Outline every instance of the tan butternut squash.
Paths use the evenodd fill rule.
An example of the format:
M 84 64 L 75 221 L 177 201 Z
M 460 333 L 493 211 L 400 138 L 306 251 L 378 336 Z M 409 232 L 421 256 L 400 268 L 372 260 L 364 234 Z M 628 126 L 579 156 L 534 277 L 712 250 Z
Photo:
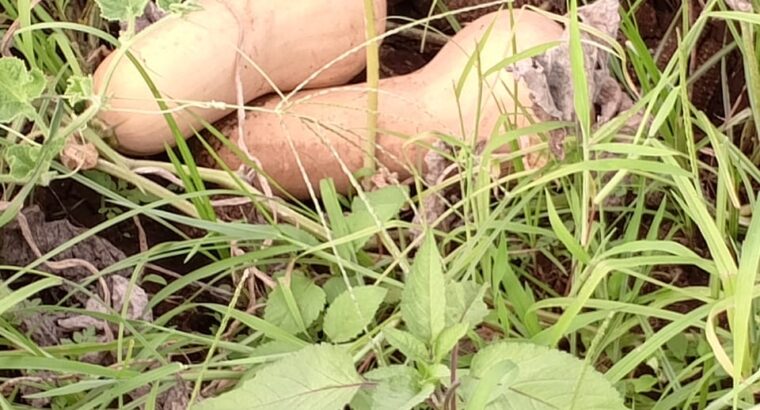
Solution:
M 485 77 L 480 74 L 518 52 L 561 39 L 563 29 L 559 24 L 540 14 L 525 10 L 504 10 L 481 17 L 465 27 L 422 69 L 407 75 L 380 80 L 379 89 L 377 160 L 402 178 L 410 175 L 413 167 L 420 167 L 428 147 L 412 141 L 419 136 L 429 145 L 433 140 L 431 131 L 462 138 L 488 139 L 502 114 L 515 118 L 517 127 L 528 124 L 532 104 L 526 85 L 516 82 L 507 70 L 498 70 Z M 303 198 L 309 196 L 304 173 L 315 187 L 322 178 L 334 178 L 338 191 L 345 192 L 351 187 L 347 172 L 355 172 L 362 168 L 367 136 L 367 88 L 365 83 L 300 92 L 280 110 L 274 110 L 282 100 L 272 96 L 262 103 L 262 111 L 248 112 L 244 126 L 245 143 L 250 153 L 260 161 L 265 173 L 292 195 Z M 467 74 L 458 99 L 455 90 L 479 45 L 479 70 L 475 65 Z M 241 163 L 231 150 L 221 149 L 220 154 L 227 165 L 235 168 Z M 235 140 L 238 134 L 237 123 L 222 130 L 230 139 Z M 520 145 L 525 147 L 535 142 L 535 136 L 520 139 Z
M 241 63 L 240 76 L 244 101 L 247 102 L 273 91 L 275 86 L 281 90 L 291 90 L 329 63 L 365 41 L 365 10 L 361 0 L 337 0 L 329 2 L 317 0 L 280 1 L 272 0 L 199 0 L 202 10 L 182 16 L 168 16 L 139 33 L 130 49 L 141 63 L 171 108 L 193 103 L 207 106 L 174 111 L 174 115 L 184 136 L 190 136 L 202 128 L 202 123 L 192 116 L 189 111 L 212 123 L 233 111 L 229 108 L 207 107 L 213 103 L 236 104 L 236 63 Z M 98 116 L 115 133 L 118 148 L 127 153 L 147 155 L 163 152 L 165 143 L 173 144 L 175 140 L 149 88 L 132 62 L 125 58 L 117 60 L 113 52 L 96 70 L 94 77 L 96 92 L 104 91 L 108 106 Z M 360 49 L 337 62 L 308 83 L 307 89 L 344 84 L 359 73 L 365 65 L 365 52 Z M 377 31 L 385 31 L 386 0 L 374 0 Z M 116 64 L 110 83 L 106 84 L 106 73 Z

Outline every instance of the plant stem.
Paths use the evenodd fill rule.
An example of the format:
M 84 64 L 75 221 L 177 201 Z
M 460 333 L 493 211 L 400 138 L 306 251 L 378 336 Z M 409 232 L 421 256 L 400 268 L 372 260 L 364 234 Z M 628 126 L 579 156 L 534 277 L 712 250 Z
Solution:
M 374 4 L 373 0 L 364 0 L 366 31 L 366 37 L 369 42 L 366 49 L 367 63 L 366 71 L 367 83 L 367 136 L 366 149 L 364 161 L 364 167 L 370 174 L 374 173 L 376 166 L 376 144 L 378 116 L 379 60 L 379 44 L 376 38 L 375 15 Z
M 173 199 L 170 204 L 180 211 L 191 217 L 197 218 L 198 216 L 196 208 L 192 204 L 185 200 L 180 199 L 175 193 L 152 181 L 131 171 L 130 169 L 125 169 L 105 160 L 99 160 L 96 169 L 112 176 L 130 183 L 143 190 L 153 195 L 163 199 Z
M 173 164 L 159 161 L 137 160 L 121 157 L 121 161 L 125 164 L 128 171 L 123 169 L 119 170 L 115 165 L 110 164 L 112 168 L 102 170 L 109 173 L 118 172 L 120 177 L 125 173 L 130 175 L 128 182 L 145 189 L 154 194 L 164 198 L 168 195 L 176 195 L 142 176 L 130 171 L 140 168 L 158 168 L 176 174 L 177 170 Z M 204 181 L 219 185 L 225 188 L 237 190 L 242 189 L 248 195 L 264 197 L 262 193 L 249 184 L 231 175 L 227 171 L 199 167 L 197 170 L 200 176 Z M 264 202 L 271 212 L 276 213 L 284 218 L 284 220 L 304 229 L 317 236 L 324 238 L 325 234 L 324 228 L 319 224 L 296 212 L 280 201 L 272 200 Z M 191 216 L 197 216 L 194 206 L 191 215 L 183 203 L 177 203 L 183 207 L 178 209 Z M 159 195 L 154 190 L 160 187 L 165 193 Z M 191 206 L 188 202 L 187 206 Z

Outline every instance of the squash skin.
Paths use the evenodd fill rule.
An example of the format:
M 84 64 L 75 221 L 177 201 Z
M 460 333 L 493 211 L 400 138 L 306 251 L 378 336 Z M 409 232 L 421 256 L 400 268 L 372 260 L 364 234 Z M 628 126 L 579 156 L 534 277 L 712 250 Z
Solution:
M 519 82 L 515 95 L 515 80 L 509 72 L 501 69 L 480 81 L 475 66 L 469 73 L 457 101 L 455 87 L 476 47 L 491 26 L 491 31 L 479 54 L 483 72 L 513 54 L 513 35 L 518 52 L 549 42 L 560 41 L 564 28 L 547 17 L 524 9 L 490 13 L 472 22 L 456 35 L 426 66 L 410 74 L 381 80 L 379 85 L 378 132 L 376 141 L 378 162 L 403 179 L 412 175 L 414 169 L 423 170 L 424 157 L 434 139 L 430 133 L 437 132 L 460 138 L 483 141 L 489 137 L 506 112 L 518 128 L 530 125 L 532 104 L 526 84 Z M 264 173 L 272 178 L 289 194 L 300 199 L 309 198 L 309 191 L 303 176 L 305 172 L 316 193 L 320 179 L 333 178 L 338 192 L 345 193 L 352 187 L 346 171 L 353 173 L 362 169 L 366 137 L 366 112 L 367 100 L 366 83 L 299 92 L 287 108 L 278 113 L 272 111 L 281 100 L 278 96 L 263 100 L 261 109 L 247 113 L 243 133 L 248 151 L 260 161 Z M 236 169 L 242 161 L 229 149 L 223 146 L 218 153 L 227 166 Z M 236 123 L 220 130 L 234 142 L 239 132 Z M 519 139 L 520 146 L 525 148 L 538 142 L 536 135 Z M 524 161 L 537 161 L 535 156 Z
M 261 71 L 265 73 L 277 88 L 283 91 L 293 90 L 318 70 L 365 41 L 364 7 L 361 0 L 337 0 L 335 7 L 326 7 L 323 1 L 314 0 L 284 1 L 262 0 L 200 0 L 199 5 L 204 9 L 181 16 L 167 16 L 147 28 L 136 36 L 130 50 L 141 63 L 171 109 L 184 137 L 189 137 L 204 127 L 195 114 L 211 124 L 232 112 L 235 108 L 210 107 L 210 103 L 237 104 L 236 63 L 240 62 L 243 99 L 246 103 L 275 90 Z M 117 61 L 113 52 L 98 67 L 93 75 L 95 91 L 100 93 L 106 86 L 106 73 L 111 65 L 117 64 L 111 80 L 104 92 L 105 106 L 98 117 L 114 133 L 116 149 L 129 154 L 150 155 L 164 152 L 164 143 L 175 145 L 175 139 L 146 83 L 130 60 L 125 57 Z M 333 64 L 308 83 L 304 89 L 333 86 L 347 83 L 365 67 L 365 53 L 360 49 Z M 375 0 L 376 26 L 379 33 L 385 30 L 386 0 Z M 181 110 L 176 107 L 194 103 L 201 106 Z M 260 72 L 250 61 L 259 66 Z

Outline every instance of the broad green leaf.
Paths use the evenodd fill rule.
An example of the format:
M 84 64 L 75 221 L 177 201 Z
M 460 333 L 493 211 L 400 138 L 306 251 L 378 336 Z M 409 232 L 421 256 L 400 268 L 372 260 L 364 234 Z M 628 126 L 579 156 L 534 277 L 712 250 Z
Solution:
M 42 156 L 42 147 L 23 144 L 16 144 L 6 148 L 5 153 L 5 157 L 9 167 L 9 174 L 14 181 L 24 181 L 31 177 L 38 164 L 37 164 Z
M 350 404 L 349 408 L 352 410 L 372 410 L 372 398 L 371 393 L 366 390 L 360 390 L 353 398 Z
M 453 282 L 446 285 L 446 326 L 452 326 L 458 323 L 466 323 L 471 328 L 481 323 L 488 313 L 488 308 L 483 299 L 485 288 L 472 281 L 467 281 L 463 282 Z
M 323 309 L 325 304 L 326 298 L 324 291 L 316 285 L 309 279 L 300 274 L 293 274 L 291 279 L 290 290 L 297 305 L 297 312 L 293 311 L 287 302 L 285 292 L 280 285 L 271 292 L 265 308 L 264 319 L 269 322 L 292 334 L 297 334 L 302 331 L 300 324 L 302 320 L 303 325 L 307 328 L 316 320 Z M 300 315 L 300 319 L 296 315 Z
M 510 387 L 510 381 L 514 380 L 518 370 L 516 365 L 511 360 L 503 360 L 496 363 L 484 372 L 477 383 L 467 383 L 468 378 L 465 378 L 465 384 L 461 387 L 466 398 L 466 405 L 465 410 L 482 410 L 486 409 L 490 401 L 499 396 L 500 392 Z
M 679 333 L 666 342 L 668 352 L 681 361 L 685 361 L 689 346 L 689 340 L 685 333 Z
M 93 86 L 93 80 L 92 76 L 83 77 L 81 76 L 71 76 L 67 81 L 67 87 L 64 95 L 70 100 L 71 104 L 76 104 L 89 99 L 94 95 Z
M 427 232 L 423 243 L 416 255 L 409 275 L 403 291 L 400 307 L 402 317 L 407 327 L 412 334 L 428 343 L 432 343 L 445 326 L 445 316 L 446 296 L 442 263 L 432 232 Z
M 652 375 L 646 374 L 635 379 L 629 380 L 629 384 L 635 393 L 645 393 L 651 391 L 658 383 L 658 379 Z
M 14 57 L 2 57 L 0 60 L 0 123 L 6 122 L 10 122 L 20 117 L 32 118 L 35 115 L 35 109 L 31 102 L 41 95 L 45 87 L 45 80 L 42 71 L 35 68 L 28 70 L 22 60 Z
M 359 197 L 355 197 L 351 204 L 352 213 L 367 212 L 371 209 L 367 207 L 368 202 L 372 210 L 378 217 L 381 221 L 390 219 L 398 213 L 406 199 L 406 188 L 402 186 L 388 186 L 377 190 L 365 193 L 367 203 Z
M 441 361 L 456 345 L 461 338 L 465 336 L 469 327 L 468 323 L 463 322 L 461 323 L 457 323 L 443 330 L 437 338 L 434 345 L 434 360 L 436 363 Z
M 100 8 L 101 12 L 101 16 L 107 20 L 114 21 L 127 21 L 142 16 L 149 0 L 96 0 L 96 2 Z
M 404 187 L 398 186 L 389 186 L 378 190 L 366 193 L 367 203 L 358 196 L 352 201 L 352 213 L 346 216 L 345 221 L 350 231 L 354 233 L 377 226 L 373 214 L 381 224 L 390 220 L 397 215 L 406 200 L 406 191 Z M 353 241 L 356 250 L 361 250 L 369 239 L 369 236 L 364 238 Z M 370 207 L 366 206 L 368 202 Z
M 485 409 L 514 410 L 530 409 L 539 410 L 621 410 L 626 409 L 618 392 L 605 377 L 594 369 L 588 366 L 581 360 L 561 351 L 528 343 L 501 342 L 487 347 L 475 355 L 472 361 L 469 375 L 463 379 L 462 391 L 466 401 L 474 399 L 481 383 L 492 383 L 497 380 L 497 384 L 488 397 Z M 509 377 L 502 378 L 497 375 L 492 374 L 492 370 L 506 362 L 514 364 L 518 369 L 509 372 Z
M 428 350 L 424 343 L 408 332 L 389 327 L 383 330 L 383 332 L 387 340 L 393 347 L 397 349 L 409 359 L 425 361 L 428 360 Z
M 20 184 L 31 182 L 37 171 L 41 171 L 38 178 L 33 182 L 39 185 L 48 186 L 51 180 L 57 173 L 50 170 L 52 158 L 62 150 L 64 145 L 65 140 L 60 137 L 55 137 L 54 139 L 46 141 L 44 145 L 15 144 L 6 148 L 3 155 L 8 164 L 10 181 Z
M 259 370 L 253 378 L 244 382 L 240 387 L 217 397 L 205 400 L 192 407 L 196 410 L 270 410 L 293 409 L 328 410 L 339 410 L 345 407 L 352 399 L 364 382 L 355 369 L 350 354 L 337 346 L 323 344 L 309 346 Z
M 418 373 L 411 367 L 399 365 L 393 365 L 372 370 L 363 376 L 373 384 L 360 392 L 364 397 L 365 409 L 372 410 L 411 410 L 430 396 L 434 390 L 434 386 L 428 384 L 421 387 Z
M 324 318 L 323 330 L 332 341 L 337 343 L 349 341 L 357 335 L 370 323 L 385 297 L 387 290 L 376 286 L 363 286 L 347 290 L 339 296 L 329 307 Z
M 329 304 L 333 303 L 337 297 L 347 290 L 346 281 L 340 276 L 334 276 L 329 279 L 322 285 L 322 289 L 325 291 L 327 300 Z

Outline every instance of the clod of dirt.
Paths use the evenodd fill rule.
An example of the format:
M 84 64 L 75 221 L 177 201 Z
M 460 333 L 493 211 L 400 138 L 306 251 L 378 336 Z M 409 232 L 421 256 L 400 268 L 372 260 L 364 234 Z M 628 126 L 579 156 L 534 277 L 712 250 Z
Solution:
M 574 92 L 569 45 L 569 28 L 566 28 L 562 38 L 563 43 L 543 54 L 529 59 L 521 60 L 509 68 L 516 78 L 521 79 L 527 84 L 534 106 L 534 111 L 539 120 L 548 121 L 573 121 L 577 119 L 574 104 Z M 600 112 L 596 119 L 597 123 L 603 123 L 613 118 L 626 104 L 627 97 L 609 71 L 607 53 L 593 43 L 604 42 L 583 29 L 581 33 L 588 90 L 588 95 L 592 97 L 592 102 L 600 107 Z M 582 22 L 615 39 L 620 25 L 619 0 L 599 0 L 592 4 L 578 8 L 578 15 Z M 549 146 L 553 154 L 559 158 L 565 158 L 562 143 L 566 135 L 566 130 L 557 130 L 552 133 Z
M 135 33 L 137 33 L 163 18 L 167 13 L 159 8 L 154 1 L 150 1 L 146 6 L 145 10 L 143 15 L 136 19 L 135 26 Z M 122 31 L 127 29 L 127 22 L 120 22 L 120 27 Z
M 48 313 L 33 313 L 21 316 L 21 328 L 37 345 L 43 347 L 56 346 L 61 344 L 61 340 L 68 336 L 67 332 L 63 328 L 58 325 L 58 321 L 66 317 L 66 314 Z
M 739 11 L 745 12 L 749 12 L 753 11 L 752 3 L 748 0 L 725 0 L 726 5 L 727 5 L 734 10 Z
M 167 390 L 161 393 L 156 397 L 155 404 L 155 408 L 159 410 L 187 410 L 193 388 L 191 382 L 177 378 L 176 380 L 176 384 Z M 144 385 L 130 392 L 129 395 L 133 400 L 137 400 L 145 396 L 151 392 L 151 385 Z M 155 370 L 159 365 L 150 365 L 145 371 Z M 145 408 L 143 405 L 141 408 Z
M 192 387 L 189 381 L 179 381 L 178 383 L 167 391 L 159 395 L 157 399 L 158 409 L 163 410 L 186 410 L 192 391 Z
M 382 189 L 388 186 L 397 185 L 401 182 L 398 179 L 398 174 L 394 172 L 390 172 L 386 167 L 380 166 L 374 175 L 371 176 L 368 181 L 368 187 L 371 191 Z
M 39 398 L 35 399 L 25 399 L 32 408 L 43 409 L 48 408 L 50 405 L 52 400 L 49 398 Z M 18 387 L 22 396 L 26 396 L 34 394 L 40 393 L 44 390 L 27 384 L 20 384 Z M 37 373 L 34 373 L 34 378 L 38 380 L 53 383 L 55 386 L 55 374 L 48 372 L 41 372 Z
M 101 298 L 90 298 L 86 303 L 86 310 L 90 312 L 108 313 L 111 312 L 121 312 L 124 306 L 125 299 L 129 301 L 127 309 L 126 319 L 131 320 L 153 321 L 152 313 L 147 307 L 149 299 L 147 294 L 140 286 L 134 285 L 130 288 L 130 284 L 128 279 L 121 276 L 111 276 L 105 279 L 107 286 L 107 291 L 110 297 L 111 303 L 110 307 L 104 306 Z M 88 315 L 77 315 L 68 318 L 59 320 L 58 323 L 63 329 L 70 330 L 81 330 L 92 327 L 100 331 L 105 331 L 105 322 Z
M 442 183 L 449 174 L 456 170 L 454 162 L 443 156 L 453 154 L 452 149 L 442 141 L 438 140 L 433 144 L 433 148 L 427 152 L 424 158 L 426 171 L 424 177 L 426 183 L 432 187 Z M 432 224 L 445 212 L 449 205 L 448 198 L 457 187 L 448 188 L 441 191 L 433 190 L 423 198 L 422 204 L 420 208 L 420 213 L 416 214 L 413 220 L 414 226 L 423 226 L 423 224 Z M 454 218 L 453 215 L 443 220 L 437 228 L 448 231 Z M 423 233 L 419 228 L 412 228 L 411 233 L 414 238 L 416 238 Z
M 22 210 L 30 235 L 29 241 L 24 235 L 19 220 L 12 221 L 0 230 L 0 259 L 5 265 L 26 266 L 39 258 L 31 245 L 35 245 L 42 254 L 46 254 L 66 242 L 86 232 L 87 230 L 74 226 L 66 220 L 46 221 L 43 212 L 35 205 Z M 50 259 L 54 261 L 75 260 L 86 261 L 99 270 L 105 269 L 126 258 L 125 254 L 108 241 L 97 236 L 92 236 L 78 242 Z M 53 269 L 42 265 L 37 269 L 57 274 L 69 280 L 78 282 L 92 275 L 91 271 L 84 267 L 79 265 L 67 267 L 60 269 Z M 132 273 L 127 269 L 123 269 L 115 273 L 124 276 L 128 276 Z

